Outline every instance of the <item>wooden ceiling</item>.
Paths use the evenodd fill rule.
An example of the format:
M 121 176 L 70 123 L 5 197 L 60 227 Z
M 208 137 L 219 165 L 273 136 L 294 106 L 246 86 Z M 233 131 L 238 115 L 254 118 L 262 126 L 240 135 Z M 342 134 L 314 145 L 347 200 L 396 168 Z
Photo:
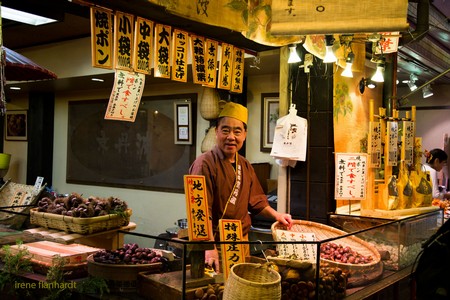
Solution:
M 422 84 L 437 77 L 433 84 L 450 84 L 450 24 L 450 0 L 435 0 L 425 7 L 429 10 L 428 18 L 424 18 L 423 9 L 417 9 L 418 2 L 427 4 L 428 0 L 417 0 L 409 2 L 408 17 L 410 32 L 401 32 L 404 42 L 398 52 L 398 80 L 408 79 L 410 73 L 415 73 L 419 78 L 418 85 Z M 44 14 L 50 14 L 62 21 L 55 23 L 36 27 L 10 21 L 3 19 L 2 24 L 3 45 L 14 50 L 90 36 L 89 7 L 63 0 L 56 1 L 52 0 L 33 1 L 29 0 L 3 0 L 2 5 L 17 8 L 27 11 L 36 11 Z M 103 6 L 148 18 L 156 22 L 167 24 L 195 33 L 239 46 L 255 53 L 265 52 L 270 53 L 277 48 L 262 45 L 245 38 L 240 32 L 235 32 L 228 29 L 207 25 L 192 21 L 166 13 L 163 8 L 152 4 L 144 0 L 127 1 L 123 0 L 95 0 L 94 2 Z M 260 68 L 249 68 L 249 72 L 272 72 L 277 66 L 278 59 L 266 59 L 262 56 Z M 427 24 L 420 24 L 422 19 L 426 19 Z

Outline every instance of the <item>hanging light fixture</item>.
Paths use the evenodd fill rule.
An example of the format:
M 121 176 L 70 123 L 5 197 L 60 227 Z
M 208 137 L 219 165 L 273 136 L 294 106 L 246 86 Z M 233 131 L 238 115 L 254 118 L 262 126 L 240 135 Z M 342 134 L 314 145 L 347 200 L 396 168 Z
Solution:
M 353 52 L 349 52 L 349 53 L 346 59 L 346 65 L 344 70 L 341 74 L 341 76 L 352 78 L 353 78 L 352 67 L 353 62 L 354 60 L 354 56 Z
M 290 52 L 289 56 L 288 61 L 289 64 L 301 62 L 301 59 L 297 52 L 297 49 L 296 44 L 291 44 L 289 47 Z
M 415 81 L 419 80 L 418 79 L 417 76 L 413 73 L 411 73 L 410 76 L 410 78 L 408 82 L 407 80 L 407 84 L 411 91 L 413 91 L 417 89 L 417 84 L 416 86 Z
M 385 68 L 385 60 L 386 59 L 382 58 L 377 61 L 377 65 L 375 74 L 372 76 L 371 80 L 377 82 L 384 82 L 384 73 L 383 75 Z
M 359 90 L 361 94 L 363 94 L 365 90 L 365 87 L 372 89 L 376 87 L 376 84 L 370 79 L 366 78 L 362 78 L 359 83 Z
M 422 90 L 423 94 L 423 98 L 427 98 L 433 96 L 433 92 L 431 88 L 430 84 L 426 85 Z
M 324 63 L 333 63 L 337 61 L 337 59 L 332 49 L 334 41 L 334 39 L 332 35 L 327 35 L 325 36 L 326 46 L 326 51 L 325 56 L 323 60 Z

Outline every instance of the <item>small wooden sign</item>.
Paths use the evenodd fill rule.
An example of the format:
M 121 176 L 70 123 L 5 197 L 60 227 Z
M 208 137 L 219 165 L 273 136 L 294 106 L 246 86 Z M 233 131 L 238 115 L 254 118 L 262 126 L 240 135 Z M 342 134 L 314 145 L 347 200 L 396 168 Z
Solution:
M 192 62 L 193 82 L 197 84 L 206 84 L 206 69 L 205 42 L 205 38 L 200 36 L 194 35 L 190 35 L 190 49 L 192 57 Z
M 381 155 L 382 149 L 381 144 L 382 146 L 381 135 L 381 126 L 380 122 L 369 122 L 369 135 L 368 144 L 369 142 L 368 148 L 370 152 L 370 167 L 373 168 L 380 168 L 381 166 Z
M 220 62 L 219 71 L 218 88 L 223 89 L 230 90 L 232 82 L 233 61 L 234 47 L 232 44 L 222 43 L 221 48 L 221 58 Z
M 205 176 L 201 175 L 184 175 L 184 185 L 185 191 L 188 229 L 189 241 L 209 241 L 213 239 L 212 236 L 211 223 L 209 219 L 208 201 L 205 180 Z
M 245 51 L 242 49 L 234 47 L 233 64 L 232 77 L 230 90 L 231 92 L 242 93 L 243 89 L 244 79 L 244 67 Z
M 154 24 L 152 21 L 145 19 L 141 17 L 137 17 L 135 25 L 135 38 L 133 54 L 133 61 L 134 71 L 145 74 L 150 75 L 152 66 L 153 48 L 153 40 Z
M 128 14 L 121 12 L 116 12 L 114 20 L 114 57 L 115 69 L 130 71 L 134 70 L 133 69 L 132 63 L 133 59 L 132 57 L 134 34 L 134 15 Z
M 92 6 L 90 9 L 91 35 L 91 46 L 92 66 L 95 67 L 107 69 L 112 69 L 113 65 L 113 52 L 112 23 L 112 11 L 105 9 Z
M 218 48 L 218 42 L 210 39 L 206 39 L 205 46 L 206 73 L 206 81 L 205 86 L 209 87 L 216 88 L 217 78 L 217 70 Z
M 220 242 L 231 242 L 228 244 L 221 244 L 221 258 L 223 271 L 224 275 L 224 279 L 228 278 L 229 273 L 232 266 L 236 264 L 245 262 L 245 255 L 243 247 L 243 244 L 237 244 L 232 242 L 243 242 L 242 225 L 241 220 L 220 219 L 219 222 Z
M 174 29 L 173 38 L 173 53 L 172 80 L 182 82 L 187 82 L 188 55 L 188 48 L 189 36 L 188 32 L 177 29 Z
M 402 139 L 401 156 L 401 160 L 405 162 L 407 164 L 413 164 L 414 156 L 414 147 L 415 127 L 415 123 L 411 121 L 403 121 L 403 132 Z
M 398 154 L 398 122 L 396 121 L 391 121 L 387 122 L 387 142 L 388 150 L 387 165 L 390 166 L 397 166 Z
M 166 78 L 170 79 L 171 54 L 171 26 L 160 24 L 155 24 L 155 37 L 154 68 L 154 76 L 157 77 Z

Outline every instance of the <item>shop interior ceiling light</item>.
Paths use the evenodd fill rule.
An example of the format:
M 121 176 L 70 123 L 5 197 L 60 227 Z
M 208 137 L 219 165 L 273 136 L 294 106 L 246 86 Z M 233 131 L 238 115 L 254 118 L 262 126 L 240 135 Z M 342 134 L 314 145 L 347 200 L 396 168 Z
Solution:
M 2 6 L 1 7 L 1 17 L 5 19 L 13 20 L 14 21 L 23 23 L 36 26 L 42 25 L 50 23 L 57 22 L 57 20 L 25 12 L 10 8 Z
M 407 81 L 408 86 L 410 89 L 410 91 L 413 91 L 417 89 L 417 85 L 415 83 L 418 79 L 418 77 L 413 73 L 411 73 L 410 76 L 410 78 L 408 82 Z
M 422 90 L 423 94 L 423 98 L 427 98 L 433 96 L 433 92 L 430 85 L 429 84 L 425 86 Z
M 326 46 L 326 51 L 325 56 L 323 60 L 324 63 L 333 63 L 337 61 L 337 59 L 332 49 L 333 45 L 334 39 L 332 35 L 327 35 L 325 36 Z
M 376 84 L 370 79 L 366 78 L 362 78 L 359 83 L 359 90 L 361 94 L 363 94 L 365 90 L 365 87 L 372 89 L 376 87 Z
M 301 62 L 301 59 L 297 52 L 297 47 L 294 43 L 294 45 L 290 45 L 289 48 L 290 52 L 289 56 L 288 61 L 289 64 Z
M 371 80 L 375 82 L 384 82 L 384 76 L 385 62 L 383 58 L 377 61 L 377 65 L 375 74 L 372 76 Z
M 347 57 L 346 60 L 346 65 L 344 71 L 340 74 L 345 77 L 353 78 L 352 65 L 354 60 L 354 56 L 353 52 L 350 52 Z

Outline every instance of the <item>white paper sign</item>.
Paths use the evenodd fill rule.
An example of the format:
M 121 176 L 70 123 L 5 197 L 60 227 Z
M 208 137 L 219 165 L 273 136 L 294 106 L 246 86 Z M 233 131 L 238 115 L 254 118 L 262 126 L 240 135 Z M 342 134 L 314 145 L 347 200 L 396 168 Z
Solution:
M 280 244 L 276 246 L 280 257 L 294 257 L 300 260 L 306 260 L 315 263 L 316 259 L 317 245 L 315 244 Z M 307 242 L 317 241 L 314 233 L 297 232 L 282 230 L 276 230 L 277 241 L 309 241 Z

